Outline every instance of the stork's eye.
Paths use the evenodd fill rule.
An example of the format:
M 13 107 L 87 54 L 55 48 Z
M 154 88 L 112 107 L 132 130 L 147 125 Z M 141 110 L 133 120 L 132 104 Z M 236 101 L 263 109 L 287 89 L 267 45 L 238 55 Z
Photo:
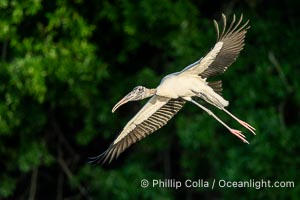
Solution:
M 136 88 L 136 89 L 138 92 L 142 92 L 143 91 L 143 87 L 139 87 L 141 86 L 137 87 Z

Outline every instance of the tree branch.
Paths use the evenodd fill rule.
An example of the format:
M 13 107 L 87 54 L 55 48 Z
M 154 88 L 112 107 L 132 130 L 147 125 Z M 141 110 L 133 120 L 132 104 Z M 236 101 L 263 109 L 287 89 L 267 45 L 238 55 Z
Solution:
M 58 162 L 60 165 L 63 171 L 69 180 L 74 183 L 75 181 L 75 184 L 77 187 L 81 195 L 85 197 L 87 199 L 91 199 L 88 195 L 87 190 L 79 183 L 78 183 L 74 177 L 73 173 L 71 171 L 68 167 L 64 160 L 62 158 L 58 158 Z
M 38 171 L 38 167 L 37 166 L 34 170 L 33 168 L 31 179 L 30 189 L 29 194 L 29 198 L 27 199 L 32 200 L 34 200 L 35 199 L 37 184 Z
M 293 89 L 292 88 L 288 82 L 286 77 L 281 67 L 281 66 L 275 56 L 273 52 L 271 51 L 268 53 L 268 57 L 270 61 L 274 66 L 278 73 L 280 78 L 284 84 L 288 92 L 291 92 Z

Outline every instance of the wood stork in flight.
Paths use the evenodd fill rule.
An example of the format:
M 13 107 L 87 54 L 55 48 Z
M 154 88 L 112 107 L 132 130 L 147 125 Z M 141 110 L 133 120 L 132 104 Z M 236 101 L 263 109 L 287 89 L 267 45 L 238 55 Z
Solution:
M 227 26 L 226 16 L 222 13 L 223 27 L 221 33 L 218 24 L 214 19 L 214 23 L 217 34 L 217 41 L 215 45 L 207 55 L 199 60 L 183 69 L 182 71 L 173 73 L 163 78 L 159 86 L 155 89 L 151 89 L 141 86 L 136 87 L 113 107 L 112 112 L 114 112 L 122 105 L 130 101 L 136 101 L 153 96 L 136 115 L 130 120 L 112 143 L 105 152 L 95 157 L 90 158 L 90 163 L 101 163 L 110 162 L 117 157 L 126 149 L 133 144 L 162 127 L 181 109 L 186 102 L 190 102 L 196 105 L 213 117 L 232 133 L 244 142 L 248 143 L 241 131 L 233 129 L 226 124 L 211 111 L 194 100 L 193 97 L 199 97 L 210 104 L 222 110 L 228 114 L 239 123 L 254 134 L 255 128 L 235 116 L 224 108 L 229 104 L 222 96 L 222 81 L 208 82 L 206 78 L 223 73 L 236 59 L 243 48 L 245 35 L 249 27 L 248 24 L 249 20 L 242 25 L 241 24 L 243 17 L 242 14 L 237 22 L 234 14 L 231 24 Z

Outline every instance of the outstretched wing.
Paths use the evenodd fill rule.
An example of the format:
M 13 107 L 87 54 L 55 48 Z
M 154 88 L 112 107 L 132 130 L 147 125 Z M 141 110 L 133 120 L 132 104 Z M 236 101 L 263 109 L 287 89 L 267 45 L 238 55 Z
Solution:
M 101 163 L 110 162 L 114 159 L 118 157 L 123 151 L 133 144 L 149 135 L 157 130 L 163 126 L 180 110 L 185 103 L 185 100 L 179 98 L 177 99 L 172 99 L 155 95 L 148 101 L 145 105 L 126 125 L 117 137 L 109 147 L 106 151 L 98 156 L 91 158 L 90 163 Z
M 202 78 L 206 78 L 212 76 L 223 73 L 236 59 L 243 48 L 244 44 L 244 40 L 247 29 L 251 27 L 247 25 L 249 21 L 248 19 L 242 26 L 241 23 L 243 19 L 243 15 L 241 15 L 240 19 L 236 22 L 235 14 L 231 23 L 227 29 L 227 23 L 226 16 L 222 13 L 223 23 L 223 28 L 221 34 L 218 23 L 214 19 L 214 23 L 217 33 L 217 41 L 213 49 L 204 57 L 198 61 L 188 66 L 180 72 L 183 73 L 188 73 L 197 74 L 201 76 Z

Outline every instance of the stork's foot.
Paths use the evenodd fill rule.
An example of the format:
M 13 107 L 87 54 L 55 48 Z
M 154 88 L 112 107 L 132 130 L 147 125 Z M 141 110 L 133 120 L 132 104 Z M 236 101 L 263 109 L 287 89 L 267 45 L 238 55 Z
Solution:
M 256 129 L 247 123 L 241 120 L 238 120 L 239 123 L 251 132 L 255 135 L 256 135 L 254 131 L 256 130 Z
M 249 143 L 245 138 L 245 137 L 241 132 L 241 131 L 234 129 L 230 129 L 230 132 L 236 136 L 240 139 L 245 143 L 249 144 Z

